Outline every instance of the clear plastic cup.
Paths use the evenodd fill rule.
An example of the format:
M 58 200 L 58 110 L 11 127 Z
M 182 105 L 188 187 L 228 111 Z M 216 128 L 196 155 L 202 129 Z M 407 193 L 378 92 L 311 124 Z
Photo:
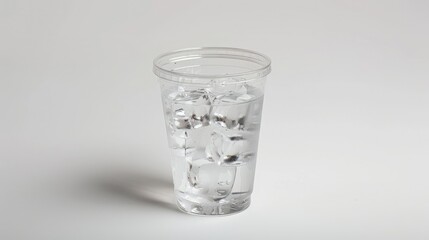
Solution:
M 236 213 L 246 209 L 250 204 L 250 199 L 253 188 L 261 115 L 266 77 L 271 72 L 270 59 L 262 54 L 244 49 L 212 47 L 205 48 L 194 48 L 175 51 L 161 55 L 154 60 L 154 72 L 158 77 L 160 83 L 169 147 L 171 154 L 171 163 L 178 208 L 187 213 L 202 215 L 219 215 Z

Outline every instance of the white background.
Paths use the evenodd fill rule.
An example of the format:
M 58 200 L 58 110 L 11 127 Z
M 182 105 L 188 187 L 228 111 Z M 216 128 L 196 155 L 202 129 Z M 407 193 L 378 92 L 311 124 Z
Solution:
M 46 1 L 0 0 L 0 239 L 71 239 L 371 239 L 429 239 L 429 5 L 427 1 L 268 1 Z M 152 72 L 152 58 L 165 51 L 195 46 L 225 46 L 246 48 L 262 52 L 272 58 L 273 72 L 268 76 L 255 184 L 251 207 L 242 213 L 226 217 L 197 217 L 180 213 L 175 206 L 158 82 Z

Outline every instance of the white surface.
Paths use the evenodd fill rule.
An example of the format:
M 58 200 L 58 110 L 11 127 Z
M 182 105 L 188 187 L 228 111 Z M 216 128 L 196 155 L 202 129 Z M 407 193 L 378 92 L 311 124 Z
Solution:
M 1 0 L 0 8 L 0 239 L 232 239 L 414 239 L 429 239 L 429 54 L 429 4 L 425 1 L 118 1 L 21 1 Z M 156 55 L 169 50 L 195 46 L 226 46 L 248 48 L 267 54 L 273 59 L 273 69 L 267 84 L 255 186 L 251 207 L 240 214 L 228 217 L 195 217 L 178 212 L 174 205 L 166 140 L 158 85 L 152 72 L 152 60 Z

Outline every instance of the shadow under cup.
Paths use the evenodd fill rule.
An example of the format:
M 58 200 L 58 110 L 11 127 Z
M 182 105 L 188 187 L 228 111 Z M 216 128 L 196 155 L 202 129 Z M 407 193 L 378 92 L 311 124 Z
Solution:
M 243 49 L 210 47 L 179 50 L 161 55 L 154 60 L 154 72 L 158 77 L 160 83 L 164 113 L 171 159 L 175 193 L 179 209 L 187 213 L 202 215 L 221 215 L 239 212 L 247 208 L 250 204 L 250 197 L 253 189 L 253 185 L 263 102 L 264 88 L 266 77 L 271 71 L 269 58 L 261 54 Z

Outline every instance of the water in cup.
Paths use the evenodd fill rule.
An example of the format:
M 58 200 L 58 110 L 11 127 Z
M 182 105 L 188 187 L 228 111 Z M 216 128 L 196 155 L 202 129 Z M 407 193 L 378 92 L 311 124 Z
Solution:
M 250 203 L 250 195 L 252 191 L 257 151 L 258 139 L 263 99 L 262 91 L 245 83 L 235 83 L 233 84 L 216 84 L 211 87 L 198 88 L 194 87 L 172 86 L 163 89 L 163 101 L 169 145 L 172 156 L 172 167 L 174 184 L 179 206 L 183 211 L 199 214 L 226 214 L 240 209 L 233 209 L 247 207 Z M 223 203 L 227 204 L 227 207 L 223 207 Z

